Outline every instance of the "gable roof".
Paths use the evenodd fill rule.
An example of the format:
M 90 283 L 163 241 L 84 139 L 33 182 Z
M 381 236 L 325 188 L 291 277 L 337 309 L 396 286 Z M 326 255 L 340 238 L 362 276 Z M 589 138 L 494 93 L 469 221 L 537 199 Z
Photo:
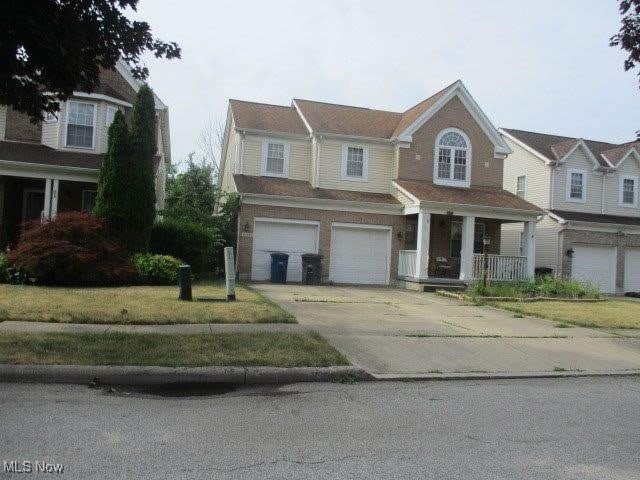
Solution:
M 234 120 L 236 128 L 240 130 L 256 130 L 270 132 L 306 135 L 308 132 L 296 110 L 292 107 L 259 103 L 232 99 L 229 100 L 230 106 L 230 110 Z
M 615 144 L 607 142 L 592 140 L 587 140 L 578 138 L 520 130 L 514 129 L 502 128 L 501 131 L 531 148 L 550 161 L 558 161 L 562 159 L 582 142 L 589 152 L 601 167 L 610 167 L 614 166 L 634 147 L 639 148 L 640 142 L 636 141 L 628 142 L 624 144 Z
M 417 120 L 419 116 L 434 105 L 446 92 L 456 82 L 454 82 L 423 101 L 405 111 L 402 115 L 400 121 L 393 132 L 393 136 L 397 137 L 405 130 L 415 121 Z
M 396 127 L 402 116 L 400 113 L 366 108 L 299 99 L 294 99 L 294 104 L 302 115 L 313 132 L 319 134 L 327 133 L 341 135 L 387 139 L 391 138 Z

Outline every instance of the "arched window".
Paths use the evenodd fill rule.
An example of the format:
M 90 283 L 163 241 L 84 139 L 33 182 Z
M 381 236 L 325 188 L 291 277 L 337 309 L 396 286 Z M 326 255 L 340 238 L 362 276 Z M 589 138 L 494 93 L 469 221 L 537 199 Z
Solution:
M 468 186 L 470 182 L 470 175 L 471 147 L 468 137 L 461 130 L 455 129 L 447 129 L 440 133 L 436 139 L 436 143 L 434 163 L 434 183 L 457 186 Z

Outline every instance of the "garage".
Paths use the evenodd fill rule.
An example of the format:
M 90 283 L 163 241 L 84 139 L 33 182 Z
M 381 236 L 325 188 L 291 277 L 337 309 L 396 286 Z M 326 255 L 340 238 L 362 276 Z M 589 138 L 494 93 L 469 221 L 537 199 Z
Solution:
M 318 253 L 319 229 L 319 222 L 281 219 L 256 218 L 254 224 L 252 258 L 252 270 L 251 279 L 255 281 L 269 280 L 270 276 L 271 253 L 280 252 L 289 254 L 287 281 L 300 282 L 302 278 L 302 266 L 301 253 Z
M 338 283 L 365 284 L 388 284 L 389 280 L 391 240 L 391 227 L 385 226 L 333 223 L 331 231 L 331 253 L 329 277 L 331 281 Z
M 612 246 L 590 245 L 573 245 L 574 252 L 572 258 L 572 279 L 589 283 L 598 288 L 604 293 L 615 293 L 616 259 L 616 247 Z
M 627 248 L 625 253 L 624 272 L 624 292 L 640 292 L 640 248 Z

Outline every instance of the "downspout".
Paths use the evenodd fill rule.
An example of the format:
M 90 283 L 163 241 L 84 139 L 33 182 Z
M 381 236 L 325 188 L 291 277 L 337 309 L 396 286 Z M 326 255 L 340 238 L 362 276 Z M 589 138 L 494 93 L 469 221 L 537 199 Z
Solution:
M 602 175 L 601 194 L 601 215 L 604 215 L 604 208 L 605 188 L 605 178 L 607 174 L 607 170 L 605 170 Z
M 318 136 L 317 148 L 316 169 L 315 176 L 316 176 L 315 180 L 316 186 L 318 189 L 320 186 L 319 177 L 320 179 L 320 166 L 321 150 L 321 146 L 323 138 L 322 135 Z
M 239 160 L 240 166 L 240 174 L 244 174 L 244 160 L 245 140 L 245 135 L 246 137 L 245 131 L 242 131 L 241 134 L 240 158 Z

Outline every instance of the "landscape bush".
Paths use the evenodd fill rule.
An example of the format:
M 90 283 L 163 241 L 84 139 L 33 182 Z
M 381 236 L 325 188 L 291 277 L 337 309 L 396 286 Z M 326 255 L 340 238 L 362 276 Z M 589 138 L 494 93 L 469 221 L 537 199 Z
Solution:
M 11 271 L 13 267 L 6 254 L 4 253 L 0 253 L 0 283 L 10 283 L 11 277 Z
M 130 259 L 125 249 L 114 239 L 109 236 L 104 221 L 84 212 L 71 211 L 59 213 L 55 219 L 44 223 L 34 222 L 24 225 L 16 246 L 8 255 L 7 260 L 24 275 L 39 284 L 56 285 L 102 285 L 123 284 L 131 281 L 134 274 Z
M 132 261 L 136 275 L 137 282 L 142 284 L 153 285 L 173 285 L 177 284 L 178 276 L 178 267 L 182 264 L 181 260 L 168 255 L 142 254 L 137 254 L 133 256 Z
M 522 298 L 542 297 L 565 298 L 600 298 L 600 294 L 599 290 L 589 284 L 557 277 L 550 275 L 538 277 L 533 281 L 490 282 L 485 289 L 480 282 L 471 286 L 467 292 L 471 297 L 499 297 Z
M 189 221 L 169 219 L 165 219 L 155 223 L 151 231 L 150 253 L 162 255 L 169 255 L 179 258 L 191 266 L 194 273 L 207 273 L 213 271 L 213 256 L 223 243 L 223 240 L 210 229 L 202 225 Z

